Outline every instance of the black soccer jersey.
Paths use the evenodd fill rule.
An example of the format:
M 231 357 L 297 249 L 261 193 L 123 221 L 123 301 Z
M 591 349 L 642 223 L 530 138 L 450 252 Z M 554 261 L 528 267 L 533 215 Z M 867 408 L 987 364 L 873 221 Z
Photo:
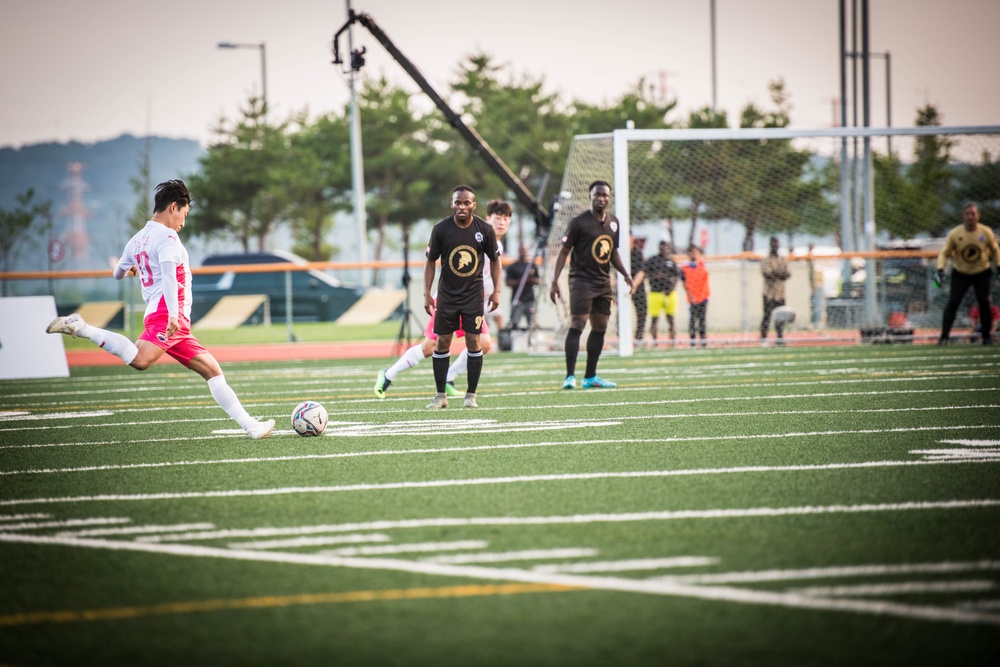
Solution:
M 471 224 L 463 229 L 456 224 L 452 215 L 436 224 L 432 230 L 425 256 L 432 261 L 441 260 L 442 268 L 438 286 L 438 309 L 443 306 L 453 309 L 471 308 L 477 303 L 481 310 L 484 297 L 483 288 L 483 262 L 498 258 L 498 247 L 495 231 L 491 225 L 478 216 L 474 216 Z
M 645 271 L 650 283 L 650 291 L 668 294 L 674 291 L 681 274 L 680 269 L 672 257 L 657 254 L 646 260 Z
M 595 288 L 610 289 L 611 257 L 619 242 L 619 220 L 612 214 L 607 211 L 605 223 L 601 223 L 593 215 L 591 211 L 587 210 L 571 220 L 562 241 L 564 246 L 572 251 L 569 279 L 574 284 L 586 283 Z

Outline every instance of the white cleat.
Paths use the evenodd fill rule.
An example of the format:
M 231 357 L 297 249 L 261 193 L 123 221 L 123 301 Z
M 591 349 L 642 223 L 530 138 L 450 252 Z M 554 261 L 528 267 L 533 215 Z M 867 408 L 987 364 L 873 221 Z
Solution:
M 439 394 L 425 407 L 428 409 L 443 409 L 448 407 L 448 402 L 446 394 Z
M 275 424 L 274 418 L 263 422 L 256 421 L 247 427 L 245 430 L 251 439 L 258 440 L 266 438 L 271 434 Z
M 48 325 L 46 332 L 50 334 L 56 333 L 70 335 L 75 339 L 86 325 L 82 317 L 76 313 L 70 315 L 63 317 L 58 317 Z
M 464 408 L 479 408 L 476 398 L 476 394 L 467 394 L 464 399 Z

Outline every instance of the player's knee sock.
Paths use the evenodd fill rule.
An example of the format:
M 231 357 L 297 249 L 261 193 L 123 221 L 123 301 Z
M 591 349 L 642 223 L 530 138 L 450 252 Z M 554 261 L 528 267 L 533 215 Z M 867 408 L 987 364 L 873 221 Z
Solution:
M 418 343 L 407 350 L 401 356 L 385 373 L 385 377 L 390 381 L 394 381 L 399 373 L 418 364 L 425 358 L 423 352 L 422 343 Z
M 80 332 L 80 336 L 87 338 L 106 351 L 123 360 L 125 364 L 130 364 L 138 354 L 138 349 L 134 343 L 124 336 L 110 331 L 89 325 Z
M 579 342 L 582 334 L 582 330 L 572 328 L 568 330 L 565 342 L 566 376 L 571 376 L 575 375 L 575 367 L 579 349 Z
M 591 378 L 595 376 L 599 358 L 603 348 L 605 337 L 605 331 L 598 332 L 592 330 L 588 337 L 587 346 L 587 360 L 585 378 Z
M 483 366 L 483 350 L 467 353 L 468 381 L 468 385 L 467 392 L 472 394 L 476 393 Z
M 448 369 L 447 378 L 447 382 L 454 382 L 458 375 L 466 371 L 468 365 L 469 353 L 467 349 L 463 349 L 455 360 Z
M 432 356 L 433 369 L 437 394 L 445 393 L 445 388 L 447 377 L 447 372 L 450 360 L 450 352 L 439 353 L 435 351 Z
M 226 413 L 238 423 L 240 427 L 244 429 L 255 420 L 246 410 L 242 405 L 236 394 L 227 383 L 224 375 L 219 375 L 209 379 L 208 384 L 211 394 L 218 404 L 224 409 Z

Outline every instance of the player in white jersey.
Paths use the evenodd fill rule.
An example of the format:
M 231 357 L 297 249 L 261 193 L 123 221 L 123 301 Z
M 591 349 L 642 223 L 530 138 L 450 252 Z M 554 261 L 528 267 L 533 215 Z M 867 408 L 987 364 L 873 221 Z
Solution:
M 425 329 L 425 337 L 423 341 L 412 346 L 389 368 L 379 372 L 374 388 L 375 395 L 379 398 L 384 398 L 387 389 L 400 373 L 416 365 L 432 354 L 436 346 L 437 336 L 433 331 L 435 318 L 431 317 Z M 496 231 L 498 255 L 502 255 L 503 247 L 501 240 L 509 227 L 512 211 L 510 204 L 502 200 L 496 199 L 488 202 L 486 220 Z M 458 375 L 466 370 L 468 361 L 468 350 L 464 347 L 448 370 L 446 387 L 448 396 L 458 396 L 462 393 L 454 387 L 454 380 Z M 484 266 L 484 313 L 489 313 L 489 296 L 494 288 L 488 261 Z M 484 354 L 489 352 L 492 346 L 489 330 L 485 323 L 480 338 L 481 349 Z M 464 331 L 460 330 L 455 333 L 456 337 L 464 337 Z
M 276 425 L 273 419 L 262 422 L 249 415 L 227 383 L 218 362 L 191 333 L 191 275 L 188 254 L 178 236 L 190 210 L 191 199 L 186 185 L 179 179 L 158 184 L 155 191 L 154 214 L 144 227 L 129 240 L 113 272 L 115 279 L 120 280 L 127 276 L 139 276 L 145 306 L 144 331 L 135 345 L 123 335 L 89 325 L 77 314 L 56 318 L 47 328 L 47 333 L 58 333 L 87 338 L 137 370 L 146 370 L 165 353 L 205 378 L 214 399 L 253 439 L 266 438 Z

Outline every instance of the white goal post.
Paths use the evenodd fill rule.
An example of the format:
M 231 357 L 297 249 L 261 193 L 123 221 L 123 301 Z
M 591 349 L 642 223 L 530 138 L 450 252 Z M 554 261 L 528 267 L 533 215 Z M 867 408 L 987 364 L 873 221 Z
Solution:
M 616 130 L 612 133 L 576 136 L 571 146 L 550 233 L 545 246 L 535 325 L 528 341 L 531 353 L 560 352 L 569 325 L 567 271 L 560 276 L 565 303 L 553 304 L 547 296 L 553 268 L 568 221 L 589 207 L 588 185 L 595 180 L 607 180 L 613 187 L 611 207 L 620 221 L 620 255 L 627 268 L 630 264 L 629 232 L 637 230 L 647 237 L 672 241 L 676 255 L 683 255 L 690 242 L 701 246 L 711 230 L 715 241 L 704 248 L 712 283 L 708 322 L 709 331 L 740 341 L 759 327 L 761 291 L 759 257 L 767 253 L 767 235 L 779 236 L 783 250 L 801 240 L 838 251 L 826 262 L 834 264 L 822 312 L 815 320 L 816 269 L 812 262 L 794 261 L 788 290 L 801 322 L 819 327 L 853 329 L 856 337 L 858 323 L 874 323 L 901 308 L 879 283 L 884 271 L 876 250 L 890 240 L 928 237 L 927 227 L 949 228 L 960 222 L 947 203 L 960 194 L 952 182 L 931 203 L 903 203 L 909 192 L 897 192 L 893 174 L 902 180 L 923 155 L 935 150 L 945 174 L 960 174 L 971 167 L 1000 167 L 1000 126 L 970 127 L 931 127 L 900 128 L 744 129 Z M 618 287 L 605 349 L 626 356 L 634 354 L 635 314 L 625 281 L 612 269 Z M 683 288 L 678 286 L 679 305 L 676 320 L 679 340 L 686 341 L 688 312 Z M 915 311 L 913 316 L 941 322 L 933 302 L 939 295 L 928 294 L 926 311 Z M 936 211 L 937 218 L 917 225 L 917 204 Z M 847 289 L 851 274 L 860 275 L 867 269 L 867 282 Z M 656 242 L 645 246 L 645 258 L 656 253 Z M 834 285 L 839 273 L 843 285 Z

